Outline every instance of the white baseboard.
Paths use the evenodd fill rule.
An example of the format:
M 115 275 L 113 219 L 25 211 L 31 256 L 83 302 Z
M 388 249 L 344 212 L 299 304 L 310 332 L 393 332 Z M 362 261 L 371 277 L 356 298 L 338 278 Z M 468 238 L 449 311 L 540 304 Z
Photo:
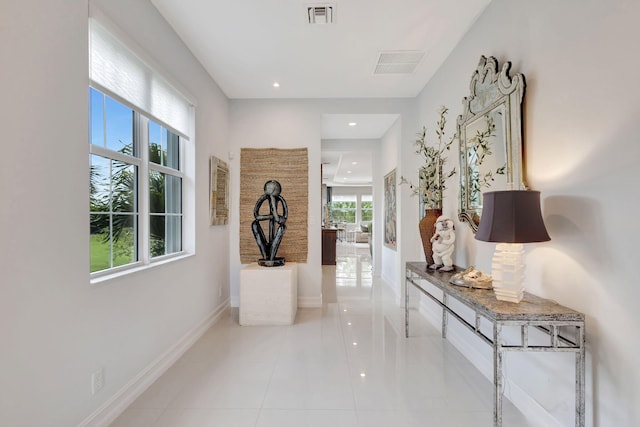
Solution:
M 504 377 L 504 396 L 518 408 L 528 420 L 538 427 L 562 427 L 562 424 L 546 410 L 533 398 L 507 377 Z M 451 343 L 457 349 L 490 381 L 493 382 L 493 360 L 489 360 L 480 352 L 470 344 L 469 337 L 462 334 L 459 330 L 449 327 L 447 330 L 447 338 Z M 440 309 L 433 306 L 429 300 L 425 297 L 420 299 L 419 311 L 436 329 L 441 330 L 442 322 L 442 315 Z M 449 324 L 458 322 L 451 320 Z
M 314 297 L 302 297 L 298 296 L 298 308 L 322 308 L 322 296 Z M 230 306 L 236 308 L 240 306 L 239 296 L 232 296 L 230 302 Z
M 301 308 L 321 308 L 322 306 L 322 298 L 321 296 L 313 297 L 300 297 L 299 295 L 298 300 L 298 307 Z
M 400 307 L 404 307 L 404 300 L 403 300 L 401 288 L 399 286 L 395 286 L 389 281 L 383 278 L 382 279 L 382 280 L 391 291 L 393 293 L 396 304 L 400 306 Z
M 119 416 L 150 386 L 161 376 L 220 318 L 229 305 L 229 300 L 226 300 L 197 325 L 189 331 L 170 348 L 157 358 L 133 378 L 123 387 L 78 425 L 78 427 L 107 427 Z

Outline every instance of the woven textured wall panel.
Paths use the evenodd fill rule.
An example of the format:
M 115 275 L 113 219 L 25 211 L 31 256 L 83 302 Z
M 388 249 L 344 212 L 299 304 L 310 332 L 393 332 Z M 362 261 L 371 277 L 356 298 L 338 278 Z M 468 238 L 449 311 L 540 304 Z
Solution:
M 264 192 L 264 183 L 269 180 L 276 180 L 281 184 L 282 190 L 281 196 L 285 199 L 288 209 L 287 229 L 277 254 L 278 257 L 284 257 L 286 262 L 306 263 L 308 248 L 308 152 L 307 148 L 299 149 L 260 149 L 242 148 L 240 163 L 240 255 L 241 263 L 246 264 L 257 262 L 261 255 L 251 229 L 251 224 L 254 219 L 253 212 L 257 200 Z

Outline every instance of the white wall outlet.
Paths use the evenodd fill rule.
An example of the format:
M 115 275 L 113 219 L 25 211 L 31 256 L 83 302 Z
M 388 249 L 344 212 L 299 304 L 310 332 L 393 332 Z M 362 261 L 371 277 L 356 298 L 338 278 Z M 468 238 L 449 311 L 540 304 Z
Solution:
M 92 373 L 91 380 L 91 382 L 92 394 L 96 394 L 98 391 L 104 387 L 104 370 L 105 369 L 101 368 Z

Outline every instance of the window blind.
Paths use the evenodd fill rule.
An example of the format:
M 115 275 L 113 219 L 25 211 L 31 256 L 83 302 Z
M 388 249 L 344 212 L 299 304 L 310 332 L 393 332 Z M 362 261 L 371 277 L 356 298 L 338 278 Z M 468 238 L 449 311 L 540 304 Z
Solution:
M 101 88 L 110 92 L 183 136 L 189 138 L 192 109 L 192 103 L 157 72 L 99 22 L 96 18 L 92 17 L 89 20 L 89 73 L 91 81 Z

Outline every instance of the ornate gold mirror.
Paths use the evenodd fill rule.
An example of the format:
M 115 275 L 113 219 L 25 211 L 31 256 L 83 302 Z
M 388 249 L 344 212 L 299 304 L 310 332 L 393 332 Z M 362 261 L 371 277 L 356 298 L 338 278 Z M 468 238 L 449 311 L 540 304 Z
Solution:
M 487 191 L 524 189 L 522 157 L 522 104 L 525 86 L 524 76 L 519 73 L 509 77 L 511 62 L 505 62 L 499 74 L 497 58 L 481 56 L 478 66 L 472 75 L 470 85 L 470 96 L 463 98 L 463 114 L 457 118 L 457 132 L 460 144 L 460 181 L 459 220 L 468 223 L 475 233 L 478 227 L 482 213 L 482 192 Z

